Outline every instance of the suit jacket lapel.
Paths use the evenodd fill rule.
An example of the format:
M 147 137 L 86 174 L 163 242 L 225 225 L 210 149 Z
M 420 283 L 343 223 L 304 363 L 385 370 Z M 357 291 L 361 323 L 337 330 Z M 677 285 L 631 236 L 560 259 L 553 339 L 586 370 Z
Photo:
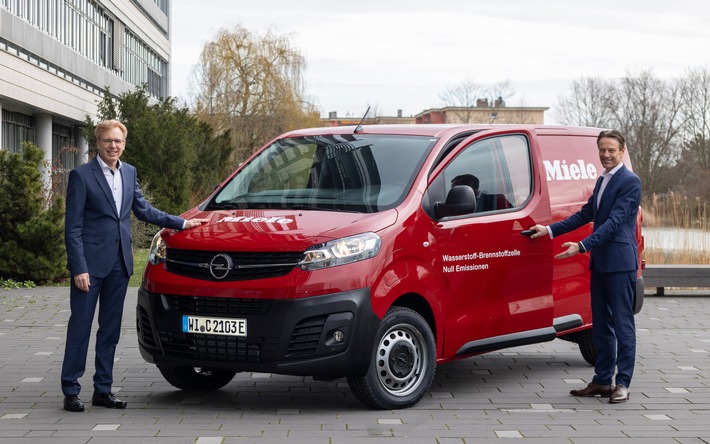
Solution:
M 603 179 L 602 175 L 601 177 L 600 175 L 595 185 L 592 196 L 593 196 L 593 206 L 594 214 L 596 214 L 598 205 L 597 206 L 598 199 L 598 195 Z
M 626 169 L 623 165 L 616 173 L 612 175 L 604 190 L 604 192 L 601 198 L 600 204 L 607 206 L 611 204 L 611 199 L 606 199 L 605 201 L 605 196 L 609 196 L 613 193 L 616 186 L 617 186 L 618 182 L 622 175 L 626 173 Z
M 121 172 L 122 177 L 123 193 L 121 207 L 121 214 L 124 215 L 129 213 L 131 209 L 134 179 L 127 168 L 126 168 L 124 163 L 119 171 Z
M 118 217 L 118 215 L 111 190 L 110 189 L 103 171 L 102 172 L 101 165 L 96 157 L 93 159 L 92 170 L 93 174 L 100 187 L 103 191 L 111 209 L 112 209 L 114 215 Z

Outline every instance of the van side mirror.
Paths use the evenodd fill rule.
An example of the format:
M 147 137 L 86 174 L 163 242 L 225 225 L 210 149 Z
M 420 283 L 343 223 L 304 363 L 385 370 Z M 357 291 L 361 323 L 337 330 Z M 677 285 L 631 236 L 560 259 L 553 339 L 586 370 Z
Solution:
M 466 214 L 474 212 L 476 207 L 476 199 L 475 194 L 472 188 L 466 185 L 453 186 L 447 196 L 445 202 L 436 202 L 434 205 L 434 213 L 437 218 L 441 218 L 450 216 L 454 216 Z

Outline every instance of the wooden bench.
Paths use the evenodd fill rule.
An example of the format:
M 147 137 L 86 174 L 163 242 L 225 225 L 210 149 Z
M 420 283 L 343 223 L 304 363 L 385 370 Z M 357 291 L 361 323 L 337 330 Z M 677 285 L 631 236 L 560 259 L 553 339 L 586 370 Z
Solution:
M 649 265 L 647 264 L 643 272 L 644 284 L 646 288 L 651 287 L 656 287 L 656 294 L 660 296 L 664 295 L 664 287 L 694 288 L 710 288 L 710 265 Z

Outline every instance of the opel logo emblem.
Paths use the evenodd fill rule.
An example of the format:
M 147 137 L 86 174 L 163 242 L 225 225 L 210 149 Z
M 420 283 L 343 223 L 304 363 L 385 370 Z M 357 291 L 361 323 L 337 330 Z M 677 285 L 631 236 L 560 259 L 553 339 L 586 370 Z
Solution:
M 230 256 L 226 254 L 218 254 L 214 256 L 209 265 L 209 269 L 212 276 L 216 279 L 220 280 L 225 278 L 233 268 L 233 262 Z

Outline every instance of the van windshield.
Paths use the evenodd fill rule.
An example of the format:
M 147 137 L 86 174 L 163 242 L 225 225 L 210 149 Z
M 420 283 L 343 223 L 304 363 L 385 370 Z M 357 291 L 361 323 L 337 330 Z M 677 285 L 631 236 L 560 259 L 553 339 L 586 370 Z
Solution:
M 229 181 L 208 203 L 206 210 L 231 209 L 298 209 L 330 211 L 343 211 L 371 213 L 393 208 L 403 200 L 423 162 L 437 139 L 431 137 L 378 135 L 343 134 L 299 137 L 278 140 L 266 148 Z

